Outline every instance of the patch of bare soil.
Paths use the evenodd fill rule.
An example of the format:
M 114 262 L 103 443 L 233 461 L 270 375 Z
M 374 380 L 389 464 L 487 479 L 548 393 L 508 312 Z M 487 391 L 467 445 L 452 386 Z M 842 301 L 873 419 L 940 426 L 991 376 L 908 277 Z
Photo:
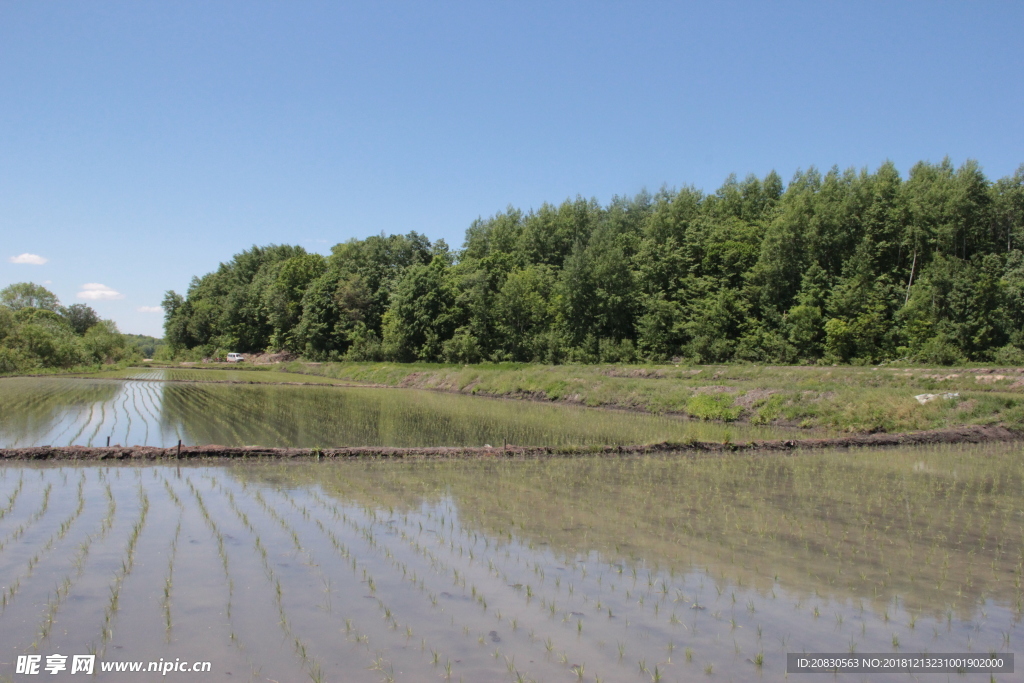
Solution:
M 810 390 L 806 390 L 801 393 L 802 398 L 807 401 L 817 402 L 824 400 L 830 400 L 837 395 L 835 391 L 829 391 L 821 392 Z
M 412 372 L 403 379 L 399 384 L 399 386 L 404 388 L 415 387 L 420 384 L 420 379 L 427 373 L 419 372 Z
M 772 395 L 779 393 L 779 391 L 770 389 L 753 389 L 734 400 L 734 406 L 745 408 L 751 408 L 758 402 L 766 399 Z
M 661 379 L 666 376 L 665 370 L 640 367 L 641 368 L 626 368 L 612 367 L 601 372 L 608 377 L 639 378 Z
M 898 434 L 869 434 L 836 438 L 762 441 L 741 444 L 710 442 L 670 443 L 632 446 L 582 447 L 442 447 L 420 448 L 362 447 L 320 449 L 205 446 L 187 446 L 167 448 L 143 447 L 47 447 L 0 449 L 0 460 L 156 461 L 208 458 L 249 459 L 280 458 L 284 459 L 299 458 L 322 460 L 353 458 L 491 458 L 596 455 L 689 454 L 743 452 L 753 453 L 835 448 L 877 448 L 937 444 L 1024 441 L 1024 432 L 997 426 L 971 426 Z
M 273 353 L 247 354 L 243 354 L 246 362 L 256 365 L 274 364 L 296 360 L 299 358 L 296 354 L 285 351 Z
M 733 387 L 721 385 L 708 385 L 695 388 L 695 394 L 712 394 L 731 393 L 735 393 L 739 390 Z
M 978 401 L 974 399 L 969 399 L 958 404 L 956 408 L 957 412 L 963 414 L 968 414 L 972 412 L 978 405 Z

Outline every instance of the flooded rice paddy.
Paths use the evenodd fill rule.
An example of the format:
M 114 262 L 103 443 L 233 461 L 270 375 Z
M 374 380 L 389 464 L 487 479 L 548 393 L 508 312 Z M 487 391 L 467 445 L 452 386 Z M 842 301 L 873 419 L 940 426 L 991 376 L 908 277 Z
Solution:
M 17 654 L 96 654 L 98 661 L 209 660 L 211 674 L 169 674 L 170 680 L 335 681 L 602 681 L 783 680 L 787 652 L 1013 652 L 1021 649 L 1024 458 L 1019 445 L 803 453 L 792 456 L 577 458 L 539 460 L 278 462 L 169 466 L 7 465 L 0 469 L 0 680 L 13 679 Z M 988 676 L 928 675 L 923 680 L 988 680 Z M 878 676 L 847 674 L 839 680 L 885 680 Z M 801 675 L 800 680 L 837 680 L 831 675 Z M 125 680 L 125 674 L 97 674 L 100 680 Z
M 324 448 L 350 446 L 477 446 L 507 444 L 530 446 L 629 445 L 666 442 L 800 438 L 807 436 L 806 430 L 714 424 L 672 417 L 524 401 L 493 399 L 418 390 L 320 386 L 169 381 L 200 377 L 230 382 L 235 376 L 264 379 L 273 374 L 302 380 L 304 376 L 239 371 L 149 370 L 133 372 L 137 379 L 70 378 L 66 377 L 0 379 L 0 447 L 102 445 L 145 446 L 204 445 Z

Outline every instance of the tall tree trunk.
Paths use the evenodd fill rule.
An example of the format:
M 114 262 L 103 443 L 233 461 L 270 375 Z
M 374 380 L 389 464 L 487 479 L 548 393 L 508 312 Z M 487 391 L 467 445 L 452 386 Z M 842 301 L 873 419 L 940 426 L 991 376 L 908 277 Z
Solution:
M 917 252 L 916 248 L 915 248 L 912 266 L 912 270 L 909 278 L 906 296 L 904 306 L 906 306 L 909 301 L 909 297 L 914 275 L 916 266 L 916 262 Z

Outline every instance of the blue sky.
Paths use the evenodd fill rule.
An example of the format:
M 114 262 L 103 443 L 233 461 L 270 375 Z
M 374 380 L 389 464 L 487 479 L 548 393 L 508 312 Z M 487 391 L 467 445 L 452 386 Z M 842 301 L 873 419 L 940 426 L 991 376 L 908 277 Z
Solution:
M 415 230 L 458 247 L 470 222 L 511 205 L 527 209 L 581 195 L 601 201 L 667 185 L 716 190 L 729 174 L 779 172 L 785 180 L 802 167 L 876 168 L 890 158 L 905 175 L 916 161 L 977 159 L 991 180 L 1013 173 L 1024 160 L 1024 37 L 1024 2 L 526 2 L 144 2 L 49 2 L 1 0 L 0 5 L 0 287 L 23 280 L 46 284 L 65 304 L 86 302 L 126 332 L 162 335 L 161 298 L 254 244 L 289 243 L 325 253 L 340 240 Z

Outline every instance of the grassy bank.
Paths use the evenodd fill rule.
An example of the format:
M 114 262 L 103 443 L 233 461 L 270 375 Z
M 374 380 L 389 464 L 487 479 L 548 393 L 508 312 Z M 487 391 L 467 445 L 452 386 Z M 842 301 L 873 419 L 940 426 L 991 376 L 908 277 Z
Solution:
M 314 364 L 294 362 L 280 366 L 281 370 L 367 384 L 440 390 L 469 394 L 575 403 L 589 406 L 622 408 L 658 413 L 679 413 L 702 419 L 825 428 L 846 432 L 897 432 L 980 424 L 1000 424 L 1017 428 L 1024 427 L 1024 368 L 996 368 L 936 369 L 916 367 L 830 367 L 810 366 L 784 367 L 745 365 L 711 366 L 536 365 L 522 364 L 443 365 L 379 363 L 336 363 Z M 935 393 L 941 396 L 922 405 L 914 396 Z M 941 394 L 959 394 L 952 398 L 942 398 Z
M 56 367 L 52 368 L 40 367 L 17 370 L 0 374 L 0 378 L 11 377 L 33 377 L 79 375 L 94 375 L 118 373 L 139 364 L 138 358 L 108 363 L 88 363 L 67 367 Z
M 505 398 L 561 402 L 589 406 L 685 415 L 696 419 L 824 429 L 846 433 L 901 432 L 975 425 L 999 425 L 1024 430 L 1024 368 L 1006 367 L 927 368 L 918 366 L 779 366 L 745 365 L 694 366 L 678 365 L 586 365 L 492 364 L 464 365 L 377 363 L 311 363 L 295 361 L 265 365 L 187 364 L 187 369 L 208 371 L 198 374 L 216 381 L 229 374 L 233 380 L 266 383 L 338 383 L 422 389 Z M 117 378 L 123 374 L 107 365 L 102 371 L 88 376 Z M 937 397 L 922 405 L 914 396 L 933 393 Z M 147 366 L 183 368 L 178 364 L 152 363 Z

